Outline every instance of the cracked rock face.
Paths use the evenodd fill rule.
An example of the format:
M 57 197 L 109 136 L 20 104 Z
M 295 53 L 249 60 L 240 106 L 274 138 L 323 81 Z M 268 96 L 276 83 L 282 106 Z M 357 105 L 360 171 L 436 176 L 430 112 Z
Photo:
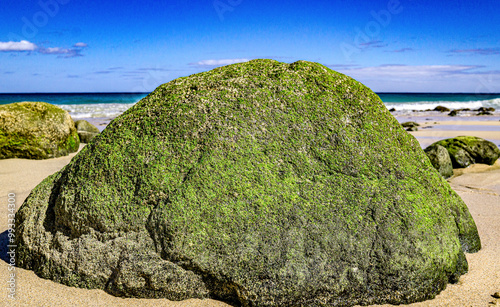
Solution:
M 38 185 L 26 200 L 16 217 L 17 263 L 43 277 L 71 286 L 102 289 L 117 296 L 181 299 L 210 297 L 245 306 L 328 305 L 346 306 L 377 303 L 407 303 L 430 298 L 468 270 L 463 251 L 477 251 L 480 247 L 477 229 L 465 205 L 435 170 L 415 139 L 404 131 L 373 92 L 354 80 L 318 64 L 301 61 L 290 64 L 269 60 L 253 60 L 174 80 L 161 86 L 114 121 L 73 159 L 70 164 Z

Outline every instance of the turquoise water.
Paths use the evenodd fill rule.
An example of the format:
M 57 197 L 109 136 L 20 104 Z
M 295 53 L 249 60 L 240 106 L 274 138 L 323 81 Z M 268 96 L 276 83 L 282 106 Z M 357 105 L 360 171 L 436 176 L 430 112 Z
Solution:
M 55 93 L 53 94 L 0 94 L 0 104 L 4 104 L 23 101 L 42 101 L 57 105 L 70 112 L 72 118 L 98 118 L 107 117 L 112 118 L 118 116 L 148 94 L 149 93 L 87 93 L 81 94 Z M 445 93 L 441 94 L 431 93 L 378 93 L 382 100 L 389 109 L 394 107 L 397 111 L 434 109 L 436 106 L 441 105 L 453 109 L 467 108 L 474 109 L 481 107 L 493 107 L 500 110 L 500 94 L 449 94 Z
M 496 109 L 500 109 L 500 94 L 474 94 L 436 93 L 380 93 L 378 94 L 384 103 L 389 109 L 394 108 L 399 111 L 406 110 L 422 110 L 433 109 L 437 106 L 441 105 L 451 109 L 460 109 L 465 108 L 476 109 L 480 107 L 492 107 Z

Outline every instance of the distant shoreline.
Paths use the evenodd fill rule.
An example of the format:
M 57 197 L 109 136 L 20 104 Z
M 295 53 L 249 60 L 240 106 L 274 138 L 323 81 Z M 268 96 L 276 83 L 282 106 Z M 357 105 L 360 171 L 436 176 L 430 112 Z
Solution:
M 111 95 L 116 94 L 148 94 L 152 92 L 29 92 L 9 93 L 0 93 L 0 95 L 79 95 L 100 94 L 104 95 L 111 94 Z M 376 92 L 377 95 L 384 95 L 388 94 L 389 95 L 393 94 L 416 95 L 430 95 L 428 94 L 437 95 L 485 95 L 483 96 L 492 95 L 500 95 L 500 93 L 486 93 L 464 92 Z
M 29 92 L 25 93 L 0 93 L 0 96 L 5 95 L 108 95 L 139 94 L 148 94 L 151 92 Z

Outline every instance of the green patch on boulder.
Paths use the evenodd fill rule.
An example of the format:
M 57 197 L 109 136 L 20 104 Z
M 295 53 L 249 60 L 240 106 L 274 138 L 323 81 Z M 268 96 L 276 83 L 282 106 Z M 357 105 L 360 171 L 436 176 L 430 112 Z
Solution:
M 100 133 L 99 129 L 87 121 L 85 120 L 79 120 L 75 122 L 75 124 L 80 140 L 83 143 L 88 143 L 96 136 Z
M 13 158 L 44 159 L 57 157 L 67 155 L 78 150 L 80 141 L 73 121 L 67 112 L 56 106 L 43 102 L 20 102 L 4 105 L 0 105 L 0 159 Z
M 481 247 L 475 224 L 465 204 L 433 167 L 415 139 L 403 130 L 375 93 L 357 81 L 317 63 L 301 61 L 290 64 L 269 60 L 253 60 L 174 80 L 161 86 L 115 120 L 62 170 L 42 182 L 28 197 L 16 216 L 17 263 L 21 267 L 33 270 L 40 276 L 73 286 L 102 289 L 117 296 L 180 299 L 210 297 L 245 306 L 322 305 L 346 306 L 381 303 L 409 303 L 433 297 L 467 270 L 464 251 L 476 252 Z
M 448 178 L 453 176 L 453 168 L 451 159 L 449 154 L 446 148 L 438 144 L 434 143 L 426 148 L 424 151 L 428 157 L 434 167 L 444 178 Z

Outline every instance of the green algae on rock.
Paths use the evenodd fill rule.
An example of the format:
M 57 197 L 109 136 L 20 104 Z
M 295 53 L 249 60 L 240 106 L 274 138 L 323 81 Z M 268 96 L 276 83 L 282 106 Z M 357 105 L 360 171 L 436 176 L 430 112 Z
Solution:
M 99 129 L 87 121 L 85 120 L 79 120 L 75 122 L 75 126 L 77 130 L 79 138 L 82 143 L 88 143 L 96 136 L 100 133 Z
M 451 159 L 447 149 L 442 146 L 438 144 L 434 143 L 426 148 L 424 151 L 428 157 L 430 161 L 434 167 L 445 179 L 453 176 L 453 168 Z
M 481 163 L 491 165 L 493 165 L 500 156 L 500 150 L 494 143 L 478 137 L 472 136 L 458 136 L 458 137 L 442 140 L 435 143 L 446 148 L 450 156 L 454 168 L 464 168 L 476 163 Z
M 80 141 L 73 121 L 67 111 L 53 105 L 43 102 L 20 102 L 0 106 L 0 159 L 13 158 L 44 159 L 57 157 L 67 155 L 78 150 Z
M 359 304 L 415 302 L 433 297 L 467 270 L 464 251 L 475 252 L 481 248 L 475 224 L 465 204 L 433 167 L 415 139 L 405 131 L 389 113 L 376 94 L 359 82 L 316 63 L 301 61 L 290 64 L 269 60 L 252 60 L 177 79 L 161 86 L 115 120 L 61 171 L 47 178 L 33 190 L 16 215 L 17 264 L 43 277 L 71 286 L 102 289 L 117 296 L 180 299 L 211 297 L 244 306 L 325 305 L 348 306 Z

